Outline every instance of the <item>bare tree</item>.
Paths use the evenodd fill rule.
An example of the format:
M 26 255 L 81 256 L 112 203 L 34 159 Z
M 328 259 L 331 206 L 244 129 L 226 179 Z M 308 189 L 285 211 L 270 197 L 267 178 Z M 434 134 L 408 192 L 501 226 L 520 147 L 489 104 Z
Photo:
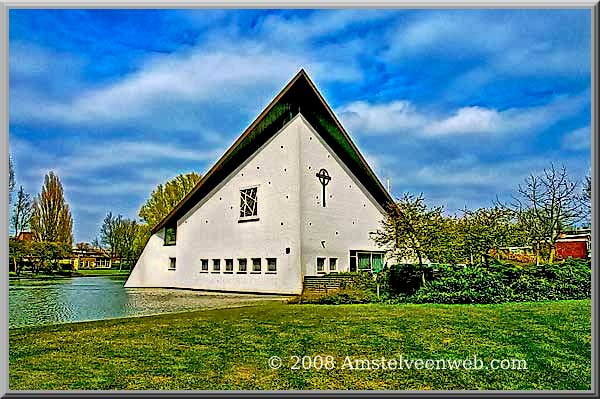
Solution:
M 100 242 L 105 248 L 109 250 L 111 257 L 116 257 L 117 255 L 119 243 L 118 242 L 119 238 L 117 232 L 117 227 L 123 217 L 120 215 L 114 217 L 110 211 L 104 219 L 100 231 Z
M 8 180 L 9 186 L 9 203 L 13 202 L 12 201 L 12 194 L 14 190 L 15 186 L 15 178 L 14 169 L 12 161 L 12 159 L 9 154 L 9 182 Z
M 35 198 L 33 205 L 33 211 L 31 221 L 31 229 L 38 241 L 63 243 L 70 246 L 73 240 L 72 229 L 73 221 L 69 207 L 65 199 L 62 185 L 57 175 L 50 171 L 45 177 L 45 179 L 41 194 Z
M 525 180 L 523 184 L 519 184 L 516 195 L 512 195 L 512 202 L 508 204 L 499 204 L 514 213 L 519 224 L 527 233 L 539 260 L 540 253 L 546 248 L 549 253 L 549 262 L 552 263 L 554 258 L 554 248 L 556 241 L 566 228 L 582 220 L 585 216 L 578 187 L 578 182 L 570 180 L 564 164 L 560 169 L 556 169 L 552 163 L 549 168 L 544 169 L 543 173 L 539 175 L 532 174 Z
M 131 262 L 136 256 L 136 247 L 135 243 L 140 225 L 134 220 L 123 218 L 122 215 L 113 216 L 110 211 L 104 220 L 100 230 L 100 241 L 110 252 L 111 257 L 118 257 L 120 260 L 120 269 L 123 261 Z
M 16 200 L 13 206 L 13 212 L 11 220 L 11 223 L 14 230 L 15 237 L 17 237 L 21 232 L 26 231 L 29 227 L 31 221 L 33 210 L 33 203 L 30 194 L 25 192 L 21 185 L 17 194 Z
M 591 222 L 591 211 L 592 191 L 591 176 L 587 175 L 585 179 L 584 185 L 581 198 L 582 198 L 583 206 L 586 213 L 585 215 L 588 223 Z

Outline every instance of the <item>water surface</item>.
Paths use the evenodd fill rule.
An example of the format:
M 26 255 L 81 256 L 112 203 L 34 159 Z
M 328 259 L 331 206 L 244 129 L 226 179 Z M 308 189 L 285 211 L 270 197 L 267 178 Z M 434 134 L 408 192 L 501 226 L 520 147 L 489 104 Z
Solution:
M 10 281 L 9 290 L 9 328 L 37 325 L 94 320 L 133 316 L 137 316 L 242 305 L 267 299 L 280 299 L 280 297 L 274 296 L 235 294 L 216 294 L 187 290 L 152 288 L 124 288 L 126 276 L 100 276 L 98 277 L 78 277 L 49 280 L 40 280 L 26 279 Z

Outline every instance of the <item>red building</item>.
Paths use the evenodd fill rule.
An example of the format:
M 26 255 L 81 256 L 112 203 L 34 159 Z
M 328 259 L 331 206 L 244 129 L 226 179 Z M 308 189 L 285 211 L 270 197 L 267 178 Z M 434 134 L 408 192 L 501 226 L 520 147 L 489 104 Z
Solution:
M 563 233 L 555 243 L 555 253 L 557 259 L 566 259 L 570 257 L 577 259 L 585 259 L 589 257 L 590 253 L 591 234 L 589 230 L 581 230 L 575 232 Z

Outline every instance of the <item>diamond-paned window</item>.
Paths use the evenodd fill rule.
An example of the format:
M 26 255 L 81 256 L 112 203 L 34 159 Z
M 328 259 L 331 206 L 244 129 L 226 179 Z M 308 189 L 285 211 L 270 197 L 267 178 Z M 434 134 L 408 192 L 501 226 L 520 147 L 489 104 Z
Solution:
M 253 187 L 240 190 L 240 219 L 250 218 L 254 218 L 258 216 L 257 207 L 257 187 Z

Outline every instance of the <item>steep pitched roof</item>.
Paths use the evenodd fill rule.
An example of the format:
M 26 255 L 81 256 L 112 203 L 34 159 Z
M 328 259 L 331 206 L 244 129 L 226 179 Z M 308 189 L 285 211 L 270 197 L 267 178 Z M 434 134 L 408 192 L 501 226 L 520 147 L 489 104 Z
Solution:
M 298 113 L 300 112 L 366 188 L 380 205 L 385 208 L 393 200 L 367 163 L 337 118 L 305 71 L 301 69 L 274 99 L 269 104 L 196 185 L 160 223 L 153 228 L 152 233 L 155 233 L 167 225 L 174 223 L 187 212 L 260 147 Z

